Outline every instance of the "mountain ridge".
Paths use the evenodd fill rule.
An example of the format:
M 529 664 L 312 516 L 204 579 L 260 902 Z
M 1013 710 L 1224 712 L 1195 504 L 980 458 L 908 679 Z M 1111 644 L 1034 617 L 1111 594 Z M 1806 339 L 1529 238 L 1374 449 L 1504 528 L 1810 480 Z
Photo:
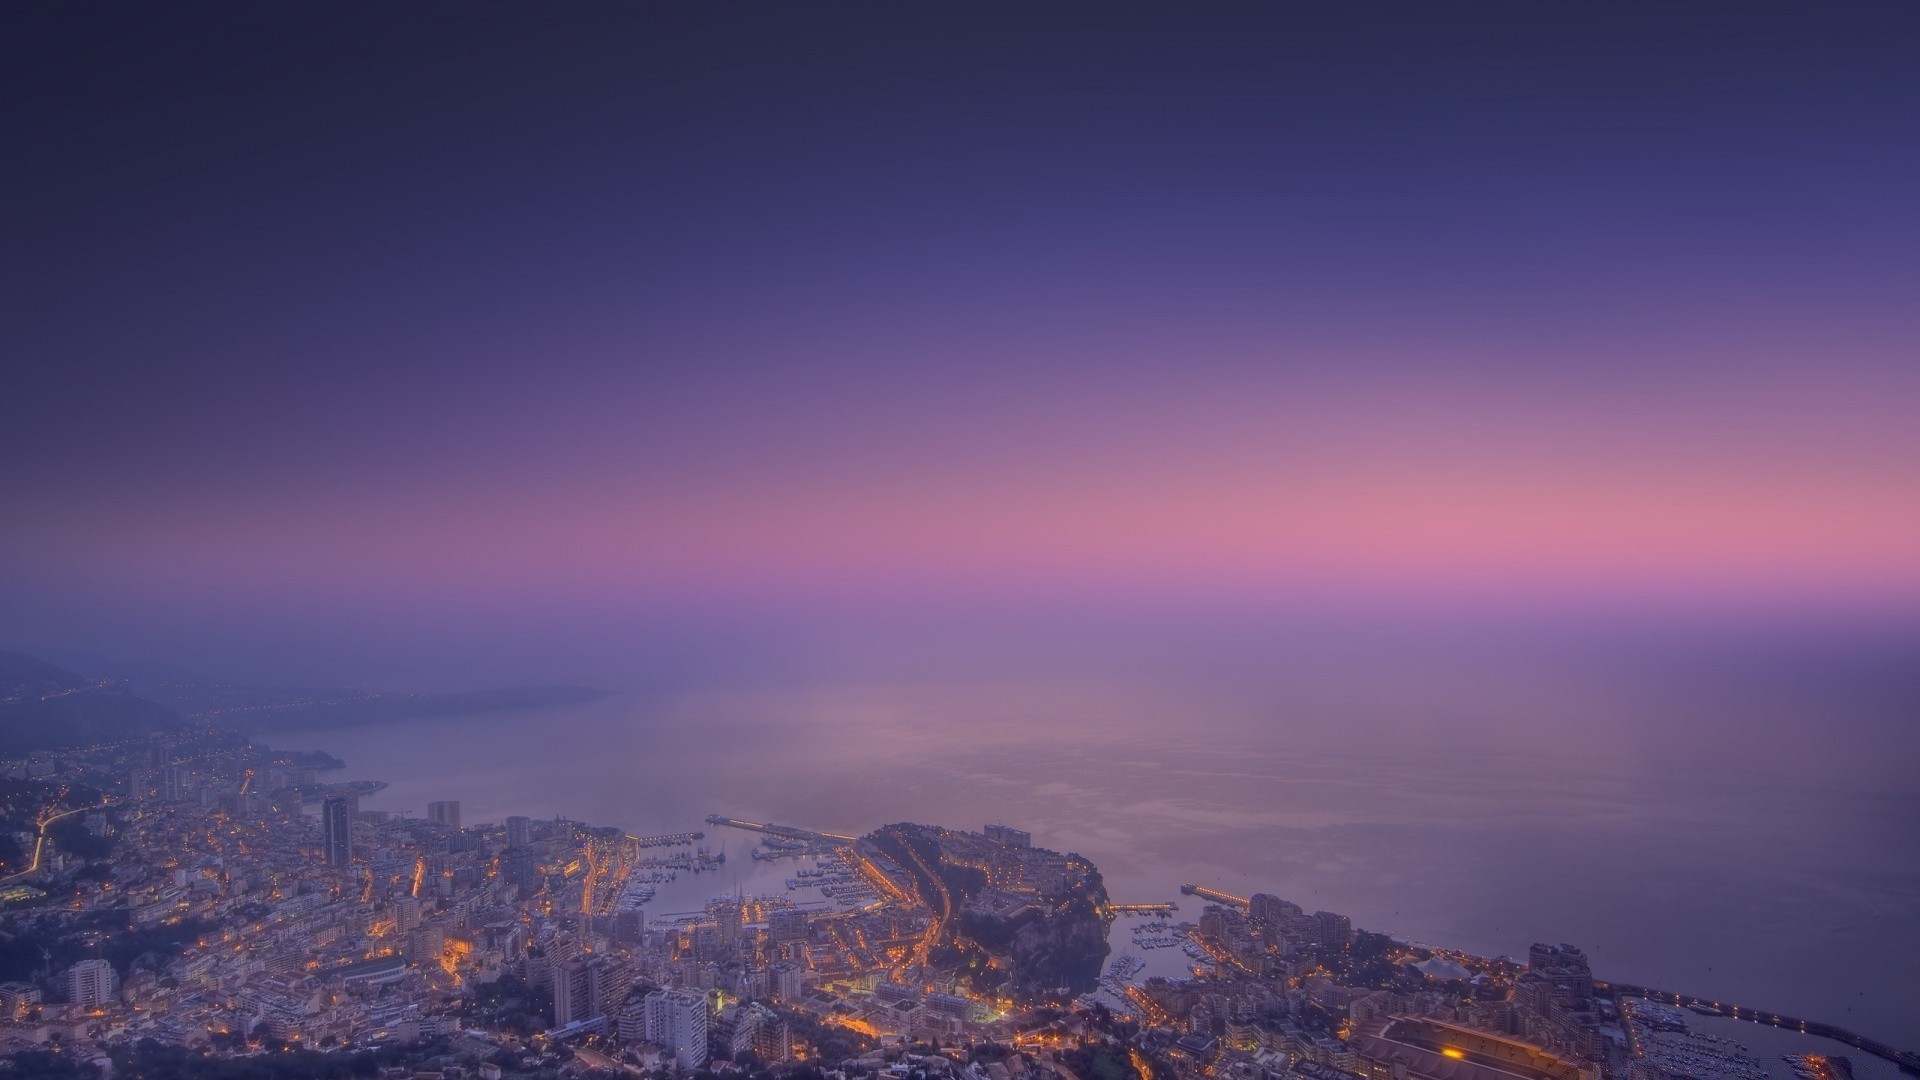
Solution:
M 90 680 L 25 653 L 9 650 L 0 652 L 0 754 L 15 756 L 36 751 L 82 747 L 187 730 L 187 723 L 180 713 L 136 694 L 124 684 L 104 679 Z

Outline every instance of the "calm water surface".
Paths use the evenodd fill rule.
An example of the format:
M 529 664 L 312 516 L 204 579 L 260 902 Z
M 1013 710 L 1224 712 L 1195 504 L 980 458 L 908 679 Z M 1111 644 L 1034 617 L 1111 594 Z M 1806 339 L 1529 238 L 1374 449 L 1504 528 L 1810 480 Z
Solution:
M 1243 894 L 1260 890 L 1351 915 L 1359 926 L 1489 954 L 1522 955 L 1533 940 L 1576 942 L 1587 950 L 1599 975 L 1842 1024 L 1902 1045 L 1920 1042 L 1920 877 L 1913 840 L 1920 799 L 1881 768 L 1808 774 L 1791 746 L 1759 756 L 1733 739 L 1721 754 L 1710 737 L 1678 746 L 1656 726 L 1630 734 L 1595 722 L 1579 739 L 1525 740 L 1508 727 L 1400 726 L 1338 721 L 1308 727 L 1268 716 L 1030 687 L 985 691 L 937 688 L 611 698 L 548 710 L 285 735 L 272 742 L 326 749 L 348 760 L 345 776 L 389 781 L 367 807 L 421 812 L 429 799 L 460 799 L 467 822 L 557 815 L 649 833 L 699 829 L 710 812 L 853 833 L 901 819 L 974 828 L 994 820 L 1031 828 L 1038 844 L 1088 855 L 1101 868 L 1116 901 L 1169 901 L 1188 880 Z M 708 829 L 729 854 L 729 869 L 664 893 L 651 908 L 696 907 L 699 890 L 778 885 L 793 863 L 752 878 L 751 834 Z

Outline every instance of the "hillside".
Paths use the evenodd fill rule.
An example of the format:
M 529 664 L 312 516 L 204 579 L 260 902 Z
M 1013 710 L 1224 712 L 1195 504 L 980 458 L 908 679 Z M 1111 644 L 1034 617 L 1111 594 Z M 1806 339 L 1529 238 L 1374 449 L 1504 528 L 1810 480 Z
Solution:
M 184 720 L 173 710 L 139 696 L 119 684 L 91 680 L 19 652 L 0 652 L 0 755 L 15 756 L 36 750 L 86 746 L 184 729 Z
M 455 692 L 369 691 L 349 688 L 303 689 L 208 683 L 170 683 L 145 688 L 146 693 L 190 718 L 245 733 L 333 728 L 521 710 L 593 700 L 605 695 L 595 689 L 566 686 L 538 686 Z
M 928 960 L 957 974 L 977 993 L 1011 998 L 1022 1003 L 1063 1002 L 1094 989 L 1109 952 L 1110 905 L 1101 875 L 1090 862 L 1076 855 L 999 842 L 981 834 L 904 822 L 881 827 L 860 840 L 857 849 L 881 855 L 901 872 L 903 885 L 933 912 L 937 925 Z

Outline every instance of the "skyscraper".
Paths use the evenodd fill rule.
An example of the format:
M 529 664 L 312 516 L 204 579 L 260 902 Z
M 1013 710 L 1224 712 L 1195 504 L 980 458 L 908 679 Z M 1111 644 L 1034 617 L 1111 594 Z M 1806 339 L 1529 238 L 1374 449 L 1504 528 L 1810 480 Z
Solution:
M 718 942 L 723 953 L 730 957 L 735 949 L 743 923 L 743 908 L 741 900 L 727 898 L 709 907 L 715 916 Z
M 457 831 L 461 829 L 461 820 L 460 803 L 456 800 L 432 801 L 427 804 L 427 819 L 431 822 Z
M 523 816 L 509 816 L 505 821 L 507 840 L 507 846 L 512 849 L 526 848 L 530 843 L 530 818 Z
M 576 957 L 558 966 L 554 973 L 554 1027 L 562 1028 L 592 1015 L 592 991 L 593 983 L 590 957 Z
M 325 860 L 329 865 L 343 867 L 350 865 L 352 854 L 352 824 L 356 800 L 346 796 L 329 796 L 324 800 L 322 810 L 323 844 Z

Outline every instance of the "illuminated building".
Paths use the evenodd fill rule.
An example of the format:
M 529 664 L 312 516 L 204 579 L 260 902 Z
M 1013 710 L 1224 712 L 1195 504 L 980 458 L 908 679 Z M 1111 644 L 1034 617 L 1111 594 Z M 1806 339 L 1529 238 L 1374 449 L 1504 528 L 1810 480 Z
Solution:
M 68 1001 L 86 1008 L 98 1007 L 112 1002 L 116 996 L 117 982 L 115 973 L 111 965 L 104 959 L 87 959 L 76 964 L 67 972 Z
M 19 982 L 0 983 L 0 1019 L 19 1020 L 25 1017 L 29 1009 L 43 1001 L 42 991 L 38 987 L 31 984 Z

